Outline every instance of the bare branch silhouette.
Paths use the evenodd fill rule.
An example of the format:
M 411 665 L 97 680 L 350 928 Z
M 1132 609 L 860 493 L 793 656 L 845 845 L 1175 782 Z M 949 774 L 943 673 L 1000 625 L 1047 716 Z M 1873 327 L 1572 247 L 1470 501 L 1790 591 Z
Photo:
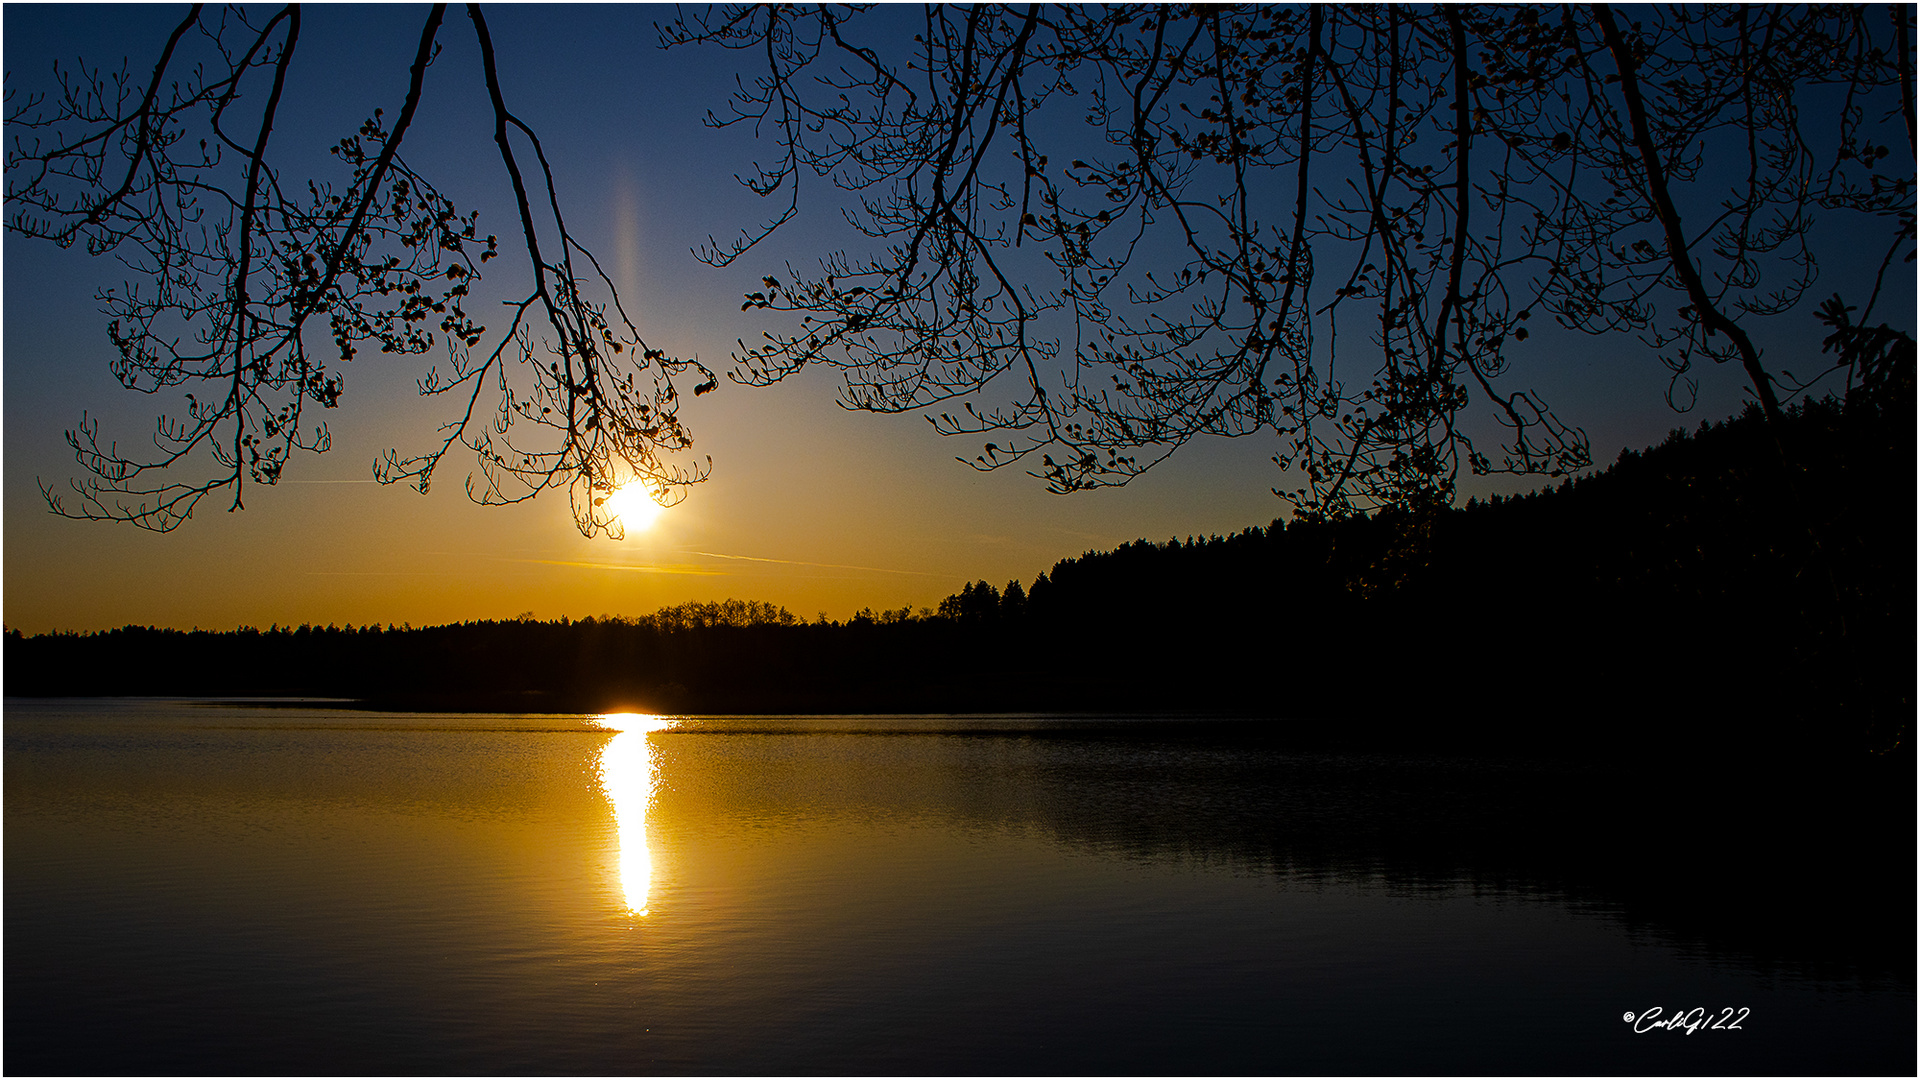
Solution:
M 927 8 L 910 28 L 862 9 L 737 6 L 683 17 L 661 32 L 669 46 L 716 44 L 761 62 L 718 125 L 748 124 L 772 137 L 780 158 L 742 182 L 783 205 L 762 228 L 705 255 L 729 263 L 796 214 L 803 173 L 859 197 L 846 216 L 879 250 L 828 255 L 814 272 L 783 266 L 743 306 L 798 314 L 798 326 L 740 346 L 734 379 L 760 386 L 820 363 L 840 370 L 846 406 L 880 412 L 927 410 L 940 433 L 991 437 L 969 464 L 990 470 L 1018 463 L 1059 492 L 1126 482 L 1196 437 L 1269 433 L 1296 487 L 1280 492 L 1309 516 L 1448 501 L 1462 471 L 1561 475 L 1590 464 L 1586 438 L 1530 390 L 1511 386 L 1510 357 L 1538 313 L 1585 332 L 1635 330 L 1666 354 L 1680 388 L 1695 358 L 1741 359 L 1757 397 L 1777 416 L 1776 373 L 1753 346 L 1747 322 L 1795 306 L 1813 279 L 1811 210 L 1827 206 L 1899 218 L 1894 250 L 1912 251 L 1912 160 L 1888 174 L 1866 103 L 1886 107 L 1912 64 L 1858 8 L 1634 8 L 1635 25 L 1619 30 L 1605 7 L 1030 7 Z M 1836 137 L 1810 132 L 1800 110 L 1815 89 L 1844 88 Z M 1747 157 L 1730 196 L 1703 156 L 1732 139 Z M 1476 447 L 1476 410 L 1498 423 L 1498 458 Z M 1825 145 L 1841 153 L 1823 174 L 1813 157 Z M 1678 205 L 1709 216 L 1690 233 Z M 1912 14 L 1894 13 L 1894 37 L 1906 34 Z
M 592 255 L 567 229 L 552 173 L 533 131 L 507 109 L 483 16 L 470 9 L 485 66 L 498 152 L 515 189 L 535 291 L 508 306 L 513 316 L 490 348 L 480 349 L 489 332 L 468 311 L 484 265 L 501 253 L 497 241 L 401 154 L 444 29 L 445 5 L 434 6 L 423 23 L 399 115 L 389 124 L 382 109 L 330 149 L 344 175 L 282 186 L 275 123 L 288 71 L 298 56 L 302 13 L 297 5 L 279 9 L 257 25 L 244 8 L 211 15 L 196 5 L 175 29 L 143 84 L 124 72 L 58 71 L 58 92 L 9 103 L 8 225 L 22 234 L 121 258 L 133 280 L 102 295 L 121 384 L 144 393 L 179 388 L 185 414 L 161 416 L 149 448 L 124 449 L 89 416 L 67 435 L 85 475 L 63 492 L 41 485 L 55 513 L 171 531 L 210 493 L 231 491 L 230 509 L 242 508 L 245 485 L 277 483 L 296 450 L 325 451 L 330 437 L 304 410 L 337 408 L 345 388 L 343 369 L 366 344 L 402 358 L 445 349 L 446 367 L 429 367 L 418 381 L 422 395 L 454 397 L 459 410 L 425 454 L 385 453 L 375 477 L 427 490 L 435 470 L 456 445 L 475 455 L 480 471 L 468 490 L 481 503 L 515 502 L 552 487 L 567 487 L 582 532 L 619 531 L 603 504 L 614 487 L 638 479 L 662 501 L 673 501 L 709 470 L 673 465 L 666 457 L 691 445 L 677 417 L 675 377 L 696 372 L 701 390 L 714 384 L 711 372 L 646 345 Z M 509 135 L 533 147 L 552 222 L 537 222 Z M 304 331 L 324 319 L 334 355 L 310 349 Z M 242 107 L 263 80 L 269 84 L 261 106 Z
M 1637 6 L 1625 20 L 1608 6 L 1025 7 L 903 8 L 740 6 L 692 12 L 659 30 L 667 47 L 720 46 L 746 66 L 733 102 L 706 120 L 765 138 L 773 156 L 739 181 L 775 205 L 766 219 L 698 253 L 716 266 L 741 260 L 818 196 L 830 198 L 871 249 L 825 253 L 815 267 L 771 266 L 741 306 L 788 319 L 737 351 L 732 380 L 766 386 L 815 364 L 836 370 L 849 409 L 923 413 L 938 433 L 980 439 L 975 469 L 1021 467 L 1060 493 L 1124 483 L 1200 436 L 1271 438 L 1283 496 L 1310 517 L 1449 503 L 1464 473 L 1566 474 L 1591 464 L 1587 439 L 1512 370 L 1540 317 L 1584 333 L 1633 332 L 1671 367 L 1670 402 L 1691 404 L 1698 360 L 1737 361 L 1767 414 L 1849 364 L 1791 373 L 1762 354 L 1757 321 L 1797 307 L 1815 281 L 1815 213 L 1861 215 L 1888 225 L 1865 323 L 1896 260 L 1914 256 L 1911 9 Z M 691 442 L 677 415 L 683 378 L 712 390 L 713 372 L 648 345 L 589 250 L 568 227 L 563 194 L 536 131 L 509 106 L 484 13 L 470 5 L 500 168 L 512 188 L 531 287 L 491 330 L 468 315 L 477 281 L 500 245 L 401 153 L 444 29 L 444 7 L 426 18 L 397 119 L 375 115 L 334 149 L 344 175 L 282 185 L 275 117 L 300 41 L 300 11 L 192 10 L 168 38 L 150 75 L 58 70 L 58 92 L 10 104 L 9 227 L 123 259 L 133 281 L 103 296 L 125 386 L 184 393 L 185 415 L 162 417 L 149 449 L 124 450 L 87 416 L 69 436 L 86 478 L 48 499 L 59 512 L 172 529 L 209 493 L 277 481 L 295 449 L 325 450 L 329 438 L 302 410 L 337 406 L 358 345 L 406 357 L 447 350 L 418 386 L 454 409 L 425 451 L 384 454 L 375 475 L 426 489 L 450 452 L 472 453 L 471 497 L 509 504 L 564 486 L 583 532 L 616 528 L 603 506 L 612 488 L 635 479 L 669 502 L 709 471 L 675 463 Z M 337 356 L 310 353 L 301 330 L 324 316 Z

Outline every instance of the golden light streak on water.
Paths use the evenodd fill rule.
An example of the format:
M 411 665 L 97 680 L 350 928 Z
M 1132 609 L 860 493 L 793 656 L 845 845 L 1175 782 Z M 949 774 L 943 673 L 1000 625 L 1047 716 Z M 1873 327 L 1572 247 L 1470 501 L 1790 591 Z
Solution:
M 600 786 L 614 808 L 619 843 L 620 875 L 626 905 L 632 914 L 646 916 L 653 863 L 647 841 L 647 814 L 658 784 L 658 756 L 647 735 L 674 726 L 675 720 L 652 715 L 625 713 L 600 716 L 594 722 L 617 732 L 601 751 L 598 770 Z

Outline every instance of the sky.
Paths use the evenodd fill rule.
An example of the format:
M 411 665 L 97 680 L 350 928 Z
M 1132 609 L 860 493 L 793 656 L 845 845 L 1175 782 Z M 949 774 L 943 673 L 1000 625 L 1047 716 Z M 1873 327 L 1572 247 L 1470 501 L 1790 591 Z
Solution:
M 1228 533 L 1286 516 L 1271 437 L 1196 442 L 1125 487 L 1059 497 L 1020 471 L 980 473 L 957 461 L 980 447 L 938 437 L 921 417 L 854 414 L 837 405 L 832 373 L 812 370 L 769 389 L 720 381 L 719 392 L 686 400 L 681 414 L 714 474 L 648 529 L 618 541 L 579 535 L 562 491 L 511 508 L 472 505 L 451 458 L 429 496 L 372 482 L 371 463 L 386 448 L 423 448 L 445 412 L 412 393 L 419 370 L 366 357 L 351 365 L 342 407 L 328 417 L 333 449 L 296 458 L 278 487 L 251 486 L 242 513 L 210 498 L 172 534 L 52 516 L 39 489 L 79 475 L 62 436 L 86 414 L 131 445 L 177 402 L 125 392 L 106 369 L 112 351 L 94 294 L 126 278 L 118 263 L 7 234 L 1 251 L 0 400 L 4 405 L 4 576 L 0 581 L 5 626 L 32 633 L 138 624 L 210 629 L 312 623 L 423 625 L 478 619 L 645 614 L 666 605 L 738 597 L 841 620 L 861 608 L 929 607 L 973 580 L 1029 582 L 1060 559 L 1127 541 Z M 508 103 L 541 134 L 575 233 L 602 257 L 649 344 L 725 372 L 732 343 L 778 325 L 776 313 L 739 311 L 740 297 L 786 261 L 811 266 L 823 252 L 856 244 L 823 183 L 808 177 L 805 215 L 767 244 L 764 257 L 716 270 L 691 255 L 711 237 L 728 239 L 769 212 L 733 178 L 772 151 L 742 130 L 712 131 L 700 119 L 726 100 L 734 57 L 705 50 L 659 51 L 653 24 L 672 8 L 540 6 L 489 8 Z M 1731 366 L 1701 372 L 1700 404 L 1684 417 L 1665 405 L 1666 371 L 1636 340 L 1541 333 L 1515 360 L 1517 373 L 1590 437 L 1596 463 L 1741 408 L 1745 382 Z M 397 112 L 423 9 L 309 6 L 281 131 L 316 158 L 377 106 Z M 518 227 L 494 150 L 471 26 L 452 8 L 405 156 L 504 240 Z M 148 71 L 181 9 L 7 4 L 1 41 L 10 92 L 51 84 L 52 62 L 81 58 Z M 1798 313 L 1768 323 L 1760 337 L 1774 355 L 1818 349 L 1820 327 Z M 1911 271 L 1881 315 L 1912 327 Z M 1462 496 L 1529 487 L 1509 478 L 1463 482 Z M 1845 257 L 1825 277 L 1812 296 L 1847 288 Z

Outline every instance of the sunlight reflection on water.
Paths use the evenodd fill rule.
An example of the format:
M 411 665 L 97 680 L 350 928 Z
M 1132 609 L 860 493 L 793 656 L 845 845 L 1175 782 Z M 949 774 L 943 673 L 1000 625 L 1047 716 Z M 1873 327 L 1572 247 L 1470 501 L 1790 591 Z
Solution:
M 676 720 L 651 715 L 624 713 L 601 716 L 594 721 L 616 733 L 601 751 L 598 768 L 600 786 L 614 808 L 620 851 L 620 874 L 625 903 L 632 914 L 646 916 L 652 866 L 647 840 L 647 813 L 658 785 L 657 755 L 648 738 L 649 733 L 674 727 Z
M 1319 1074 L 1914 1075 L 1913 953 L 1891 937 L 1912 914 L 1911 863 L 1746 856 L 1807 832 L 1774 829 L 1701 867 L 1702 850 L 1651 855 L 1644 829 L 1589 822 L 1588 805 L 1628 821 L 1684 821 L 1714 793 L 1667 800 L 1585 765 L 1293 751 L 1216 725 L 1070 717 L 690 717 L 393 713 L 176 701 L 13 700 L 4 703 L 5 1064 L 21 1075 L 277 1075 L 289 1065 L 328 1075 L 906 1075 Z M 1636 1034 L 1620 1017 L 1654 1007 L 1752 1008 L 1744 1030 Z M 1837 910 L 1868 925 L 1842 937 Z M 1757 824 L 1806 812 L 1800 801 Z

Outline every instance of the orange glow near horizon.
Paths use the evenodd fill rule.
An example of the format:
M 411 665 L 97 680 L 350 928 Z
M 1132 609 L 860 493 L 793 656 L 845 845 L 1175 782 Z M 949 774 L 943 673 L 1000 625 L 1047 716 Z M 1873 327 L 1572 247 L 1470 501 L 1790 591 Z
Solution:
M 598 773 L 600 786 L 614 808 L 619 846 L 620 876 L 626 905 L 632 914 L 646 916 L 653 864 L 647 838 L 647 815 L 658 785 L 658 756 L 648 737 L 650 733 L 671 728 L 676 721 L 653 715 L 624 713 L 601 716 L 593 721 L 616 733 L 601 750 Z

